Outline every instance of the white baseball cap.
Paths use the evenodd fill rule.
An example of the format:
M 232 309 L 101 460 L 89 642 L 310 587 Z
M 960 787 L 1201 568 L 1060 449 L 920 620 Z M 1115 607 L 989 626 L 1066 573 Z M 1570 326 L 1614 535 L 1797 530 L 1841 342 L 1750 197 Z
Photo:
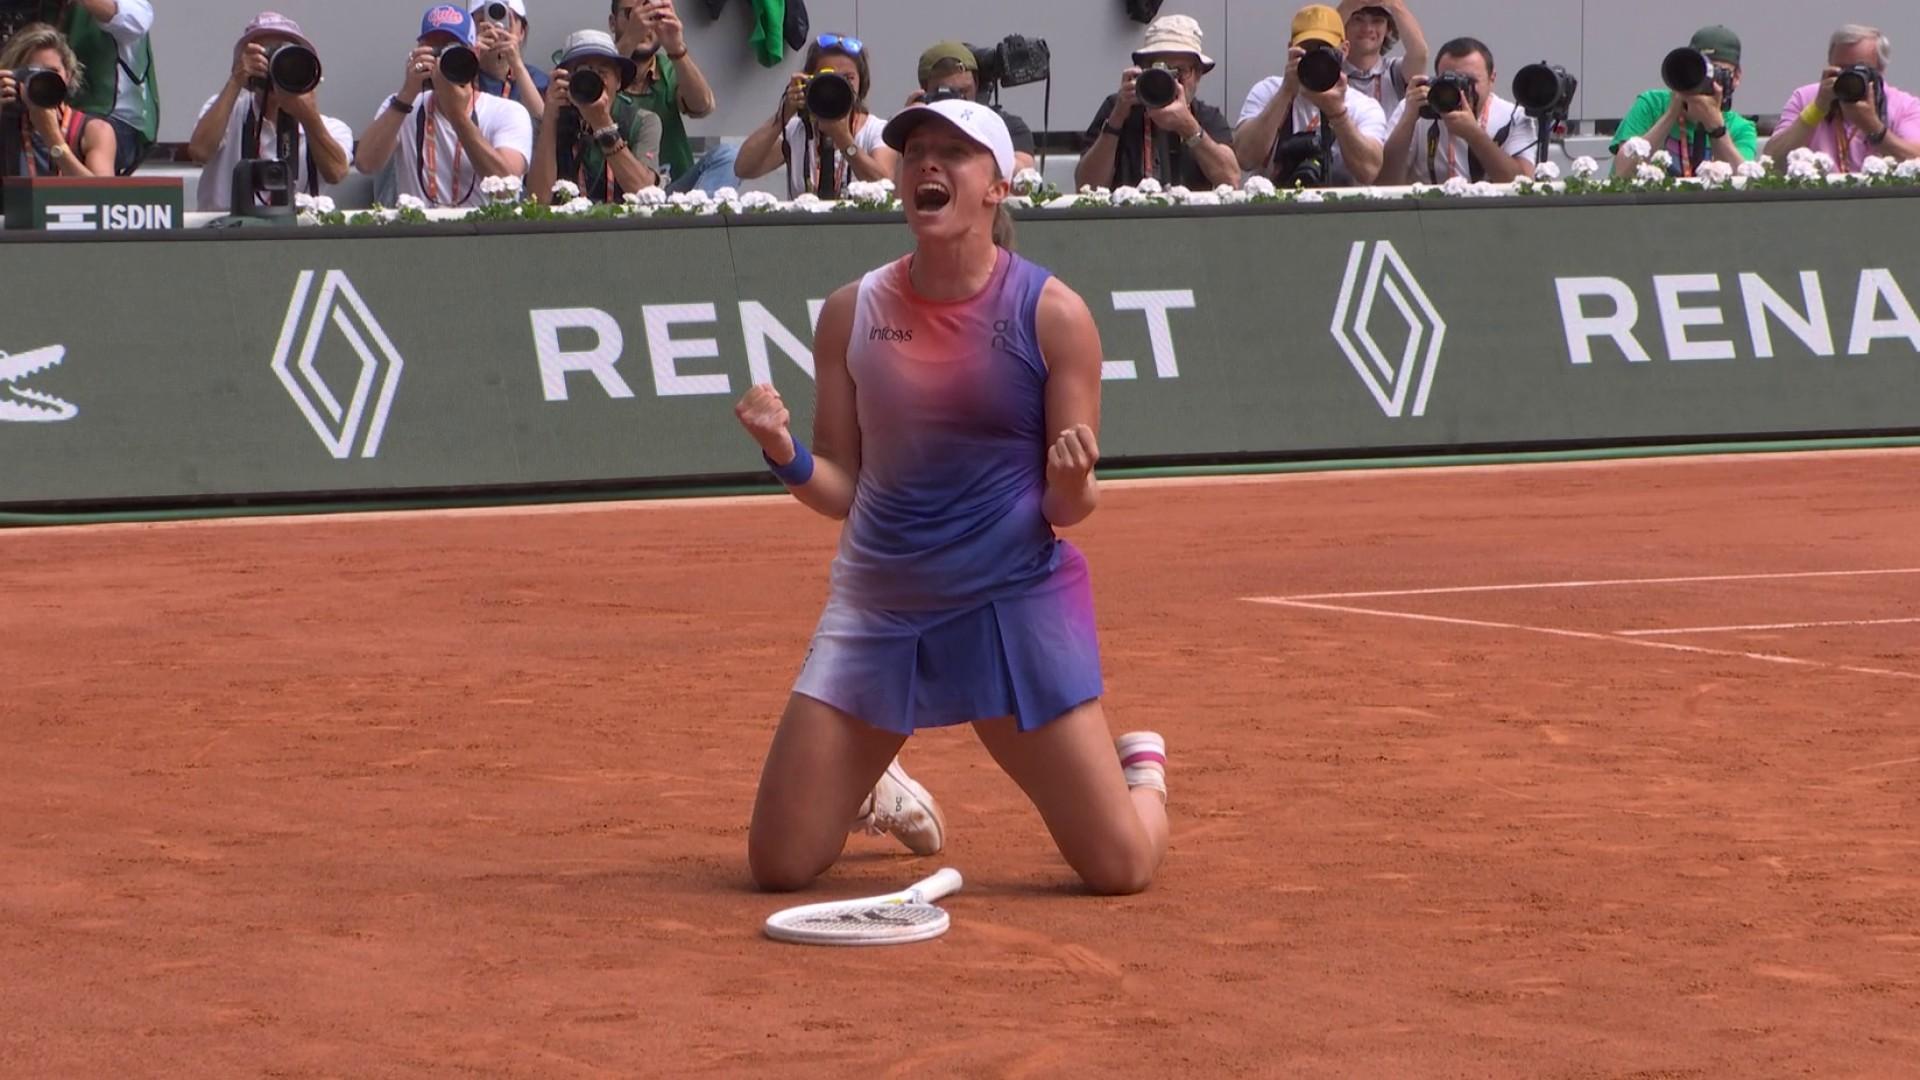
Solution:
M 958 98 L 952 98 L 929 104 L 916 104 L 897 114 L 887 123 L 882 136 L 885 144 L 896 151 L 904 151 L 907 138 L 922 123 L 935 117 L 949 124 L 971 141 L 992 153 L 1004 179 L 1011 181 L 1014 176 L 1014 153 L 1008 128 L 1000 115 L 988 106 Z
M 503 2 L 508 9 L 523 20 L 528 20 L 528 14 L 524 0 L 473 0 L 469 9 L 470 14 L 477 15 L 492 2 Z

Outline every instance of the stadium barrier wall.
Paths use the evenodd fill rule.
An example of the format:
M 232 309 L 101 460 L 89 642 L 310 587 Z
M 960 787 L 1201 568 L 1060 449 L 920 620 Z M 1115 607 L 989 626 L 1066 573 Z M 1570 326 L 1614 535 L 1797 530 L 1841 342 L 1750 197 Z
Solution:
M 25 509 L 700 483 L 765 477 L 730 407 L 752 381 L 774 381 L 795 409 L 797 431 L 811 424 L 810 325 L 832 288 L 907 250 L 910 237 L 895 216 L 684 218 L 578 225 L 472 225 L 0 240 L 9 283 L 0 300 L 0 508 Z M 1103 447 L 1111 463 L 1232 462 L 1725 440 L 1904 434 L 1920 429 L 1920 247 L 1912 244 L 1913 195 L 1867 191 L 1392 203 L 1025 215 L 1019 246 L 1088 299 L 1107 346 Z

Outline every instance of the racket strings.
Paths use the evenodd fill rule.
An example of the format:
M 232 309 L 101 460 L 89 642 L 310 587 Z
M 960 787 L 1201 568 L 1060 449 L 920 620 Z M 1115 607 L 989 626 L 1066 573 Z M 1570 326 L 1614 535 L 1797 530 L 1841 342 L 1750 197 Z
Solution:
M 896 904 L 825 912 L 799 918 L 785 924 L 795 929 L 857 932 L 888 928 L 908 928 L 924 926 L 939 921 L 944 914 L 939 908 L 928 905 Z

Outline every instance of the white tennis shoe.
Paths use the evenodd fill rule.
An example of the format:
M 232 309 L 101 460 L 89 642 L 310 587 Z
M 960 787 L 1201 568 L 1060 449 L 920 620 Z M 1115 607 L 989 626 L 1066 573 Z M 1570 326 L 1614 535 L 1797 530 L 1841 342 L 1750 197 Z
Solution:
M 879 780 L 849 831 L 866 833 L 873 836 L 892 835 L 916 855 L 926 856 L 938 853 L 944 847 L 945 821 L 937 803 L 928 791 L 906 773 L 896 757 Z

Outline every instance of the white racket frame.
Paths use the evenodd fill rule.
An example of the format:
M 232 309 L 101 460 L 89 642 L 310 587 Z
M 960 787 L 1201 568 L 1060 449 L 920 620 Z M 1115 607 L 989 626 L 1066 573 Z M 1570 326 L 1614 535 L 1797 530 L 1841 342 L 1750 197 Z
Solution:
M 860 935 L 826 935 L 793 928 L 788 923 L 843 911 L 855 911 L 884 906 L 933 906 L 935 902 L 960 890 L 963 884 L 961 873 L 952 867 L 943 869 L 899 892 L 846 900 L 810 904 L 784 909 L 769 916 L 764 925 L 764 934 L 775 940 L 793 943 L 838 946 L 866 946 L 905 944 L 938 938 L 950 928 L 950 917 L 941 909 L 937 920 L 893 934 Z

